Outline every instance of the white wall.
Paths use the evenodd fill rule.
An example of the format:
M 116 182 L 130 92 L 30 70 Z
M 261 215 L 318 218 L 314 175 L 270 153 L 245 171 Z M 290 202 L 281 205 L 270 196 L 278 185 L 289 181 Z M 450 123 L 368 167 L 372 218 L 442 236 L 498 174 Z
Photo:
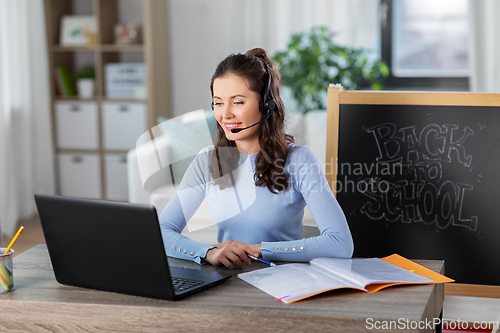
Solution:
M 270 55 L 285 48 L 292 33 L 305 30 L 316 25 L 328 25 L 337 35 L 337 43 L 351 46 L 377 48 L 379 38 L 378 11 L 379 0 L 188 0 L 169 0 L 169 20 L 172 84 L 172 117 L 201 108 L 210 109 L 211 98 L 209 89 L 210 79 L 218 63 L 231 53 L 245 52 L 254 47 L 261 47 L 267 50 Z

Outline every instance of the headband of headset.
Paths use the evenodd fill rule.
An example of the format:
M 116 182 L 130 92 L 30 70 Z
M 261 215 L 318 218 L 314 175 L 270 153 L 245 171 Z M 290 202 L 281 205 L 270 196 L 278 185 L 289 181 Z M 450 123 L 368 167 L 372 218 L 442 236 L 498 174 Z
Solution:
M 261 108 L 261 112 L 262 112 L 268 115 L 276 108 L 276 104 L 274 100 L 270 97 L 271 77 L 269 66 L 266 61 L 262 60 L 268 76 L 268 82 L 267 87 L 264 93 L 263 100 L 263 108 Z

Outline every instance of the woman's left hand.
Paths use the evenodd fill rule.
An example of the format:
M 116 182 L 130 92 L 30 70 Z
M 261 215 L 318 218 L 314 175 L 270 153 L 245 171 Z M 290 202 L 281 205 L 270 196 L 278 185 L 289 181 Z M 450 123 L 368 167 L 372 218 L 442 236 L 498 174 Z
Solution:
M 230 244 L 237 247 L 242 248 L 247 254 L 259 257 L 262 255 L 260 250 L 261 246 L 261 244 L 251 244 L 229 240 L 215 245 L 216 247 L 221 248 L 225 246 Z

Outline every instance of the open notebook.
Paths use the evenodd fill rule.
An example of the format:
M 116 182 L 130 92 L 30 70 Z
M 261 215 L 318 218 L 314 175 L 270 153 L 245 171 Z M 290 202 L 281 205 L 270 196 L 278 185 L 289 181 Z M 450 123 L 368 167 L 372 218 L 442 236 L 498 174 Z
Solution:
M 238 277 L 287 304 L 291 303 L 331 290 L 343 288 L 352 288 L 371 293 L 393 285 L 406 284 L 429 284 L 451 282 L 455 281 L 400 256 L 395 254 L 381 259 L 376 258 L 360 259 L 318 258 L 311 260 L 310 264 L 288 264 L 266 268 L 245 273 L 239 274 Z

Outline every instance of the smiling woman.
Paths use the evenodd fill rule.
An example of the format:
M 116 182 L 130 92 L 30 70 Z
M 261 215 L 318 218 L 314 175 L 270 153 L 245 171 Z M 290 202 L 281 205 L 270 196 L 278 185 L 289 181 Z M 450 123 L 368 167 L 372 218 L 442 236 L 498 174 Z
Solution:
M 248 127 L 261 120 L 261 113 L 259 109 L 259 94 L 249 89 L 246 80 L 238 75 L 231 74 L 219 78 L 213 83 L 214 97 L 213 95 L 214 105 L 214 115 L 220 126 L 224 131 L 224 134 L 228 140 L 235 141 L 238 147 L 243 149 L 250 154 L 257 153 L 260 149 L 258 140 L 260 127 L 256 126 L 240 132 L 233 133 L 232 129 Z
M 211 80 L 211 90 L 214 101 L 218 106 L 214 108 L 214 113 L 219 125 L 217 142 L 214 148 L 227 147 L 236 147 L 248 154 L 254 154 L 259 153 L 256 158 L 255 185 L 260 186 L 266 184 L 269 191 L 276 193 L 275 188 L 279 187 L 286 188 L 288 180 L 286 174 L 278 175 L 277 171 L 283 169 L 288 150 L 287 144 L 294 142 L 293 137 L 284 133 L 284 125 L 285 110 L 279 91 L 280 80 L 276 70 L 264 49 L 257 48 L 249 51 L 245 54 L 230 55 L 219 64 Z M 219 95 L 226 95 L 226 105 L 222 104 Z M 237 100 L 227 100 L 231 96 L 240 96 Z M 228 131 L 227 125 L 234 126 Z M 224 158 L 220 163 L 224 164 Z M 241 96 L 245 96 L 245 101 Z
M 280 78 L 264 49 L 253 49 L 244 54 L 231 54 L 219 64 L 211 80 L 212 103 L 218 131 L 216 144 L 202 150 L 188 168 L 175 195 L 169 202 L 159 218 L 167 255 L 202 263 L 206 261 L 214 265 L 221 264 L 231 268 L 250 264 L 251 257 L 262 257 L 267 260 L 292 261 L 308 261 L 316 257 L 351 257 L 353 249 L 352 238 L 344 215 L 334 196 L 316 159 L 307 147 L 294 144 L 293 137 L 285 133 L 284 126 L 285 112 L 279 89 Z M 218 244 L 211 246 L 193 241 L 180 234 L 205 197 L 210 203 L 213 219 L 218 228 Z M 302 219 L 306 203 L 311 210 L 321 232 L 320 236 L 302 239 Z

